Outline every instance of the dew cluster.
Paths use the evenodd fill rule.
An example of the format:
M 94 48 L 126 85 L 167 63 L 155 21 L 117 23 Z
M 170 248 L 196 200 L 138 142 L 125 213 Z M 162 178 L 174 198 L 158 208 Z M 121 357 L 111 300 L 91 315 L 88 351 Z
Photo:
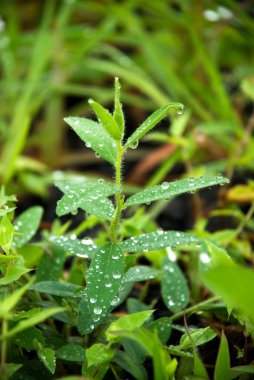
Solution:
M 50 242 L 56 245 L 72 255 L 77 255 L 77 256 L 86 258 L 91 257 L 93 253 L 97 248 L 96 244 L 89 238 L 83 238 L 82 240 L 78 239 L 77 238 L 75 234 L 73 234 L 69 236 L 51 236 L 49 239 Z
M 174 231 L 162 231 L 160 230 L 155 232 L 144 234 L 139 235 L 128 239 L 123 242 L 121 247 L 124 252 L 132 253 L 142 251 L 149 251 L 171 247 L 176 247 L 182 244 L 199 243 L 198 237 L 192 234 L 182 232 Z
M 223 185 L 229 182 L 227 178 L 226 178 L 221 175 L 217 175 L 219 176 L 210 177 L 188 178 L 179 180 L 174 182 L 164 182 L 160 185 L 156 185 L 148 188 L 137 193 L 128 198 L 125 205 L 128 206 L 139 204 L 149 204 L 153 201 L 165 199 L 165 200 L 169 200 L 181 194 L 188 193 L 192 193 L 201 189 L 209 187 L 216 185 Z

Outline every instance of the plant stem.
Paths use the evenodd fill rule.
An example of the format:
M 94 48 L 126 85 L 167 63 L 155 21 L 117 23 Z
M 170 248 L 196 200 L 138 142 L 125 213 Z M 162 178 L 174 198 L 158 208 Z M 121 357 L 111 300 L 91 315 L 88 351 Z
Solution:
M 109 229 L 111 240 L 112 242 L 116 242 L 117 238 L 117 232 L 118 224 L 120 219 L 123 206 L 122 188 L 121 183 L 121 177 L 122 161 L 124 149 L 123 148 L 120 141 L 118 142 L 117 143 L 117 160 L 115 164 L 115 183 L 119 188 L 115 196 L 115 200 L 116 204 L 115 212 Z
M 202 309 L 202 307 L 208 304 L 212 303 L 221 299 L 221 297 L 217 296 L 216 296 L 208 299 L 195 305 L 188 308 L 180 312 L 175 314 L 171 317 L 170 317 L 172 321 L 180 318 L 186 315 L 187 314 L 198 311 L 200 309 Z
M 7 338 L 3 336 L 5 336 L 7 334 L 8 330 L 8 322 L 7 318 L 3 317 L 2 322 L 2 331 L 3 339 L 1 345 L 1 369 L 4 375 L 5 373 L 5 366 L 7 354 Z M 4 378 L 2 379 L 5 379 L 5 375 Z

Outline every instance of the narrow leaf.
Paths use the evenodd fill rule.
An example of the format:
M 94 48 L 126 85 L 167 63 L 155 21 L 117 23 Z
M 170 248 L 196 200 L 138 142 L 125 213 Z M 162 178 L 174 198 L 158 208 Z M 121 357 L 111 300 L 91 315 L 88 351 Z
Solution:
M 151 233 L 138 235 L 124 241 L 123 242 L 121 247 L 124 252 L 128 252 L 130 253 L 142 251 L 150 251 L 164 248 L 169 247 L 176 247 L 182 244 L 199 243 L 200 241 L 197 236 L 187 233 L 175 231 L 157 231 Z
M 8 314 L 14 307 L 19 301 L 23 295 L 27 290 L 30 285 L 31 285 L 31 280 L 29 283 L 19 289 L 14 291 L 12 294 L 7 296 L 1 301 L 0 306 L 0 317 L 7 316 Z
M 30 327 L 38 324 L 42 322 L 53 315 L 61 312 L 65 309 L 62 308 L 54 308 L 50 309 L 47 309 L 42 311 L 36 315 L 28 319 L 24 320 L 23 320 L 16 325 L 16 326 L 11 329 L 5 334 L 0 337 L 0 339 L 2 339 L 13 336 L 18 333 L 25 330 Z
M 149 203 L 153 201 L 165 199 L 166 200 L 170 200 L 175 197 L 181 194 L 188 193 L 188 192 L 192 193 L 198 190 L 216 185 L 222 185 L 228 183 L 228 179 L 224 177 L 219 175 L 219 176 L 210 177 L 190 178 L 180 180 L 173 182 L 165 182 L 160 185 L 156 185 L 148 188 L 135 194 L 128 198 L 124 205 L 129 206 L 140 204 Z
M 6 253 L 8 255 L 12 244 L 14 233 L 14 228 L 7 215 L 4 215 L 0 220 L 0 245 Z
M 26 273 L 27 273 L 32 269 L 28 269 L 20 266 L 14 265 L 9 265 L 7 269 L 4 277 L 0 279 L 0 285 L 7 285 L 17 280 Z
M 98 366 L 102 364 L 106 363 L 110 361 L 114 355 L 114 350 L 110 349 L 105 345 L 100 343 L 96 343 L 98 344 L 93 344 L 91 347 L 86 350 L 86 355 L 87 363 L 88 367 L 93 366 Z
M 219 379 L 227 380 L 231 380 L 230 365 L 230 357 L 228 344 L 227 339 L 223 331 L 222 332 L 221 338 L 218 355 L 216 360 L 214 376 L 214 380 L 221 380 Z
M 95 243 L 89 238 L 80 239 L 82 240 L 77 239 L 76 235 L 71 235 L 69 236 L 51 236 L 49 239 L 50 242 L 59 247 L 65 252 L 82 257 L 90 257 L 93 251 L 95 251 L 97 247 Z
M 40 359 L 48 370 L 53 374 L 55 373 L 56 366 L 56 362 L 55 353 L 53 349 L 49 348 L 43 348 L 38 351 L 38 355 Z
M 87 278 L 87 296 L 90 313 L 94 321 L 97 321 L 106 316 L 107 313 L 119 290 L 124 272 L 124 257 L 122 252 L 118 245 L 109 243 L 99 248 L 98 249 L 92 259 Z
M 184 350 L 192 348 L 194 343 L 194 346 L 197 346 L 202 345 L 208 342 L 216 337 L 216 333 L 209 326 L 205 328 L 200 328 L 195 330 L 189 331 L 189 334 L 186 333 L 181 337 L 180 342 L 179 349 Z M 191 340 L 190 338 L 191 335 Z
M 109 135 L 113 137 L 114 139 L 119 140 L 121 139 L 121 134 L 120 129 L 119 129 L 115 119 L 110 113 L 110 112 L 98 103 L 91 99 L 90 98 L 89 103 L 91 107 L 95 113 L 98 119 L 98 120 L 109 134 Z
M 24 212 L 18 217 L 16 219 L 14 223 L 14 230 L 19 233 L 15 235 L 14 236 L 13 241 L 13 245 L 19 248 L 26 244 L 35 234 L 39 226 L 42 217 L 43 211 L 42 207 L 36 206 L 35 206 L 30 208 Z
M 80 297 L 80 292 L 82 289 L 82 287 L 77 285 L 65 282 L 51 281 L 41 281 L 43 282 L 38 282 L 30 286 L 29 290 L 34 290 L 42 293 L 49 294 L 61 297 Z
M 85 351 L 83 347 L 75 343 L 69 343 L 59 348 L 56 353 L 57 357 L 63 360 L 70 361 L 79 362 L 83 362 L 85 358 Z
M 74 130 L 81 139 L 81 140 L 85 142 L 86 146 L 92 148 L 98 155 L 102 157 L 113 165 L 116 160 L 117 154 L 116 144 L 111 136 L 107 132 L 100 124 L 88 119 L 84 118 L 73 117 L 69 117 L 64 119 L 67 124 Z
M 117 332 L 122 330 L 127 331 L 132 331 L 138 328 L 143 325 L 146 320 L 153 314 L 154 310 L 147 310 L 141 312 L 124 316 L 113 322 L 112 322 L 108 328 L 105 333 L 106 337 L 109 342 L 119 341 L 119 336 L 118 338 Z
M 115 96 L 114 111 L 113 116 L 120 130 L 121 135 L 123 135 L 124 127 L 125 123 L 124 119 L 124 115 L 122 109 L 122 105 L 120 99 L 120 92 L 121 86 L 119 80 L 120 79 L 116 77 L 115 80 Z
M 162 296 L 164 303 L 168 309 L 174 313 L 176 313 L 184 309 L 187 305 L 189 301 L 189 291 L 185 277 L 176 263 L 169 260 L 169 259 L 165 258 L 163 262 L 163 271 L 161 284 L 162 288 Z
M 123 278 L 122 282 L 125 283 L 132 283 L 142 281 L 146 281 L 155 278 L 159 276 L 161 272 L 160 271 L 155 269 L 148 266 L 141 265 L 139 266 L 135 266 L 131 268 L 128 270 Z
M 163 119 L 167 116 L 169 109 L 173 108 L 174 109 L 178 110 L 183 109 L 183 105 L 179 103 L 171 103 L 167 105 L 160 108 L 149 116 L 135 131 L 128 139 L 125 145 L 125 148 L 127 148 L 134 144 L 143 136 L 153 128 Z
M 129 355 L 124 351 L 117 350 L 112 360 L 112 362 L 117 364 L 118 366 L 126 371 L 132 375 L 135 379 L 142 380 L 147 380 L 148 376 L 146 371 L 143 365 L 139 364 L 137 364 L 134 360 L 134 358 Z

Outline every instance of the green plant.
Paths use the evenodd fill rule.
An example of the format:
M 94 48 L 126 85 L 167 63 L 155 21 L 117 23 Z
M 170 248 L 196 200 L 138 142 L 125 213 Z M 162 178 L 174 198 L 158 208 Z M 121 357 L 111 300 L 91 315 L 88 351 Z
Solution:
M 136 379 L 147 379 L 145 360 L 147 356 L 152 358 L 154 380 L 180 378 L 184 376 L 194 376 L 204 379 L 208 378 L 207 370 L 199 356 L 197 347 L 214 340 L 216 333 L 211 327 L 201 328 L 189 328 L 185 320 L 184 328 L 174 325 L 174 321 L 192 313 L 213 309 L 220 306 L 217 302 L 221 297 L 229 311 L 233 309 L 235 318 L 253 335 L 253 311 L 250 303 L 251 299 L 239 285 L 246 277 L 251 288 L 254 281 L 252 272 L 236 264 L 223 249 L 214 244 L 212 240 L 192 233 L 156 230 L 155 226 L 144 213 L 144 205 L 160 200 L 170 201 L 181 194 L 228 183 L 227 179 L 221 175 L 213 177 L 187 178 L 172 182 L 164 182 L 135 192 L 127 198 L 124 191 L 123 174 L 123 161 L 128 149 L 136 149 L 140 139 L 166 117 L 171 109 L 182 112 L 183 104 L 171 103 L 154 112 L 124 142 L 125 124 L 120 97 L 120 84 L 116 77 L 115 84 L 115 106 L 112 114 L 93 100 L 88 101 L 100 122 L 83 118 L 69 117 L 65 120 L 89 148 L 112 165 L 115 172 L 114 183 L 99 179 L 76 177 L 57 180 L 56 185 L 64 194 L 57 204 L 57 215 L 62 216 L 70 213 L 75 215 L 78 209 L 85 211 L 88 217 L 75 229 L 68 234 L 69 222 L 63 225 L 55 221 L 50 232 L 45 232 L 42 242 L 30 243 L 37 230 L 42 216 L 42 208 L 34 205 L 13 221 L 15 197 L 6 195 L 3 188 L 0 195 L 1 216 L 0 227 L 0 243 L 2 251 L 0 258 L 3 301 L 0 308 L 2 323 L 1 345 L 2 357 L 1 367 L 4 379 L 32 378 L 39 370 L 39 378 L 50 379 L 61 374 L 57 364 L 60 361 L 65 374 L 80 374 L 91 379 L 104 379 L 109 371 L 116 380 L 124 370 Z M 179 265 L 168 258 L 165 247 L 199 251 L 210 260 L 200 261 L 199 273 L 208 287 L 218 295 L 189 307 L 190 297 L 189 286 Z M 162 300 L 170 315 L 154 319 L 154 307 L 128 296 L 135 282 L 152 281 L 160 282 Z M 252 366 L 230 368 L 230 361 L 226 336 L 222 335 L 215 367 L 215 377 L 219 380 L 221 375 L 229 378 L 240 373 L 252 373 Z M 80 238 L 76 237 L 99 223 L 104 229 L 93 240 L 87 237 Z M 165 346 L 173 328 L 183 333 L 179 343 Z M 21 355 L 19 349 L 36 352 L 38 360 L 32 360 L 33 365 L 29 367 L 26 355 Z M 127 299 L 127 315 L 119 316 L 113 311 Z M 67 279 L 63 277 L 65 261 L 69 256 L 73 256 Z M 153 265 L 139 264 L 138 260 L 143 254 Z M 146 223 L 151 223 L 150 232 L 140 233 Z M 232 292 L 229 284 L 239 275 Z M 37 267 L 34 277 L 27 274 Z M 224 273 L 228 282 L 222 282 Z M 225 359 L 228 364 L 225 368 L 222 363 Z M 59 322 L 63 328 L 59 334 Z M 139 225 L 134 228 L 135 220 Z

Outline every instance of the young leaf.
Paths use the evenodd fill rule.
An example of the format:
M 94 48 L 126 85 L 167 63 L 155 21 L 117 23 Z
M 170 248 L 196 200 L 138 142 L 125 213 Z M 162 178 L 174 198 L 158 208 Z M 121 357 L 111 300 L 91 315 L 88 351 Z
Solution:
M 6 253 L 8 255 L 12 244 L 14 233 L 14 228 L 7 215 L 5 215 L 1 218 L 0 223 L 0 245 Z
M 115 96 L 114 111 L 113 116 L 120 130 L 121 136 L 123 135 L 125 122 L 124 119 L 124 117 L 122 109 L 122 105 L 120 101 L 120 92 L 121 86 L 119 80 L 120 79 L 116 77 L 115 80 Z
M 218 355 L 216 360 L 214 376 L 214 380 L 221 380 L 219 379 L 227 380 L 231 380 L 230 365 L 230 357 L 228 344 L 227 339 L 223 331 L 222 332 L 221 338 Z
M 124 257 L 119 245 L 109 243 L 99 248 L 98 249 L 93 256 L 87 277 L 87 296 L 89 309 L 92 317 L 95 322 L 106 316 L 107 313 L 110 308 L 112 302 L 118 293 L 121 283 L 124 270 Z
M 142 251 L 150 251 L 164 248 L 169 247 L 176 247 L 182 244 L 199 243 L 200 241 L 197 236 L 187 233 L 175 231 L 157 231 L 151 233 L 138 235 L 124 241 L 123 242 L 121 247 L 124 252 L 128 252 L 130 253 Z
M 53 349 L 49 348 L 41 348 L 38 352 L 38 356 L 48 370 L 53 374 L 55 373 L 56 366 L 56 362 L 55 353 Z
M 26 273 L 27 273 L 32 269 L 27 269 L 27 268 L 16 265 L 9 265 L 7 268 L 5 275 L 5 276 L 0 279 L 0 285 L 7 285 L 17 280 L 23 275 Z
M 138 328 L 143 325 L 146 320 L 153 314 L 154 310 L 146 310 L 148 311 L 144 311 L 137 313 L 124 316 L 113 322 L 110 325 L 106 331 L 105 334 L 108 341 L 111 342 L 119 341 L 118 332 L 122 330 L 127 331 L 132 331 Z
M 75 213 L 79 207 L 80 208 L 89 213 L 105 219 L 111 219 L 114 212 L 114 208 L 112 203 L 107 197 L 116 193 L 118 189 L 115 185 L 108 183 L 101 182 L 104 180 L 92 181 L 90 180 L 83 182 L 58 181 L 54 184 L 65 194 L 62 199 L 58 201 L 57 206 L 57 214 L 60 216 L 70 213 Z
M 39 206 L 35 206 L 30 208 L 24 212 L 18 217 L 16 219 L 13 224 L 14 226 L 14 230 L 19 233 L 13 236 L 13 245 L 19 248 L 25 245 L 35 234 L 39 226 L 42 217 L 43 211 L 43 209 Z
M 76 238 L 76 235 L 72 235 L 68 236 L 51 236 L 49 239 L 50 242 L 59 247 L 65 252 L 82 257 L 90 257 L 93 252 L 94 251 L 95 251 L 97 247 L 95 243 L 89 238 L 85 238 L 80 240 Z
M 85 358 L 85 351 L 83 347 L 75 343 L 69 343 L 59 348 L 56 353 L 57 357 L 63 360 L 70 361 L 79 362 L 83 362 Z
M 202 275 L 205 283 L 208 288 L 217 295 L 221 296 L 221 297 L 228 307 L 238 309 L 243 315 L 245 317 L 249 318 L 252 324 L 254 324 L 254 318 L 253 297 L 252 293 L 245 290 L 254 288 L 254 275 L 253 270 L 245 268 L 239 265 L 235 265 L 219 266 L 212 268 L 207 269 Z
M 92 148 L 98 155 L 102 157 L 113 165 L 116 160 L 117 154 L 116 145 L 115 141 L 101 125 L 91 120 L 84 118 L 72 117 L 68 117 L 64 119 L 67 124 L 74 130 L 81 139 L 81 140 L 85 142 L 86 146 Z
M 7 316 L 8 314 L 14 307 L 19 301 L 23 295 L 27 290 L 30 285 L 31 285 L 31 280 L 29 283 L 17 290 L 16 290 L 11 294 L 7 296 L 2 300 L 1 299 L 0 308 L 0 318 L 4 316 Z
M 86 355 L 87 363 L 88 367 L 93 366 L 99 366 L 102 364 L 110 361 L 114 355 L 114 350 L 110 349 L 105 345 L 100 343 L 96 343 L 98 344 L 94 344 L 86 350 Z
M 128 270 L 123 278 L 122 282 L 125 283 L 133 283 L 141 281 L 146 281 L 157 277 L 160 275 L 160 271 L 155 269 L 148 266 L 141 265 L 139 266 L 135 266 L 131 268 Z
M 89 103 L 91 107 L 95 113 L 99 121 L 105 129 L 114 139 L 119 140 L 121 139 L 121 132 L 118 126 L 114 117 L 110 114 L 108 110 L 103 107 L 98 103 L 91 99 L 90 98 Z
M 82 290 L 82 287 L 77 285 L 65 282 L 51 281 L 41 281 L 43 282 L 38 282 L 30 286 L 29 290 L 34 290 L 42 293 L 49 294 L 61 297 L 80 297 L 80 295 L 79 291 Z
M 153 128 L 163 119 L 167 116 L 169 109 L 173 108 L 174 109 L 178 110 L 183 109 L 183 105 L 179 103 L 171 103 L 167 105 L 160 108 L 149 116 L 135 131 L 128 139 L 126 142 L 124 147 L 125 149 L 132 146 L 134 144 L 138 142 L 138 140 Z
M 200 328 L 189 332 L 191 336 L 190 340 L 189 334 L 185 333 L 181 338 L 180 340 L 180 344 L 178 347 L 179 349 L 184 350 L 192 348 L 194 343 L 194 346 L 197 346 L 202 345 L 208 342 L 216 337 L 216 333 L 209 326 L 205 328 Z
M 222 185 L 228 183 L 228 179 L 220 175 L 218 176 L 211 177 L 189 178 L 180 180 L 173 182 L 165 182 L 160 185 L 156 185 L 148 188 L 135 194 L 128 198 L 124 205 L 131 206 L 139 204 L 149 203 L 153 201 L 167 199 L 165 200 L 169 200 L 181 194 L 191 192 L 191 193 L 204 188 L 210 187 L 216 185 Z
M 189 301 L 189 290 L 185 278 L 180 269 L 176 263 L 171 261 L 166 257 L 163 262 L 163 271 L 161 283 L 162 289 L 162 296 L 164 303 L 168 309 L 174 313 L 176 313 L 184 309 L 187 305 Z
M 163 344 L 166 344 L 171 334 L 172 329 L 171 320 L 169 317 L 162 317 L 150 323 L 149 324 L 147 327 L 150 331 L 156 332 L 160 340 Z

